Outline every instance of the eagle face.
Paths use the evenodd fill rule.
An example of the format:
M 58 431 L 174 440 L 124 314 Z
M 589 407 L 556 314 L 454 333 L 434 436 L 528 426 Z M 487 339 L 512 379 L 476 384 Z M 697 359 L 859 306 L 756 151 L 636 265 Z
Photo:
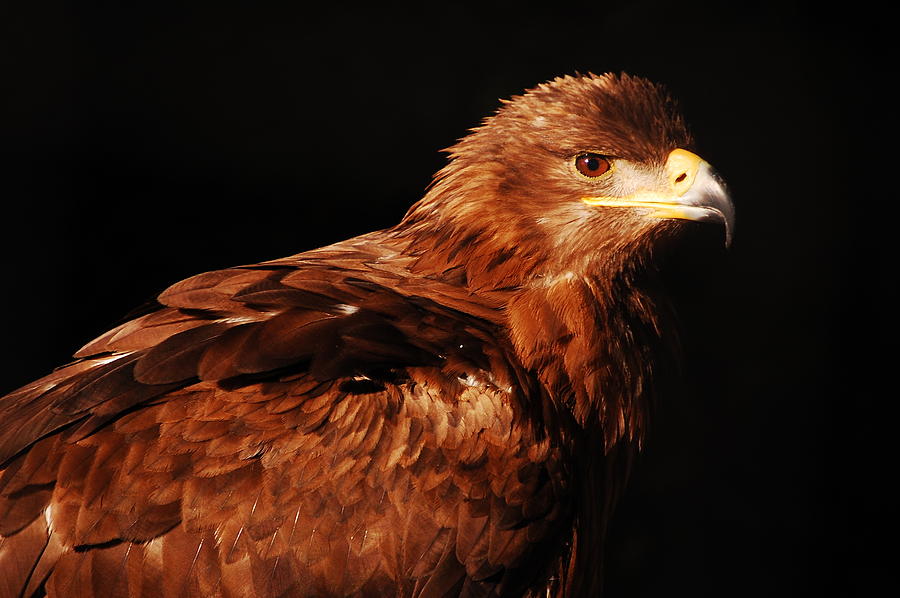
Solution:
M 443 225 L 463 229 L 467 222 L 490 220 L 498 224 L 486 226 L 492 239 L 481 233 L 484 253 L 515 250 L 520 256 L 537 256 L 535 274 L 544 275 L 560 270 L 589 272 L 613 258 L 643 256 L 656 239 L 685 229 L 676 221 L 716 221 L 725 226 L 726 243 L 730 243 L 734 211 L 723 182 L 707 162 L 691 151 L 692 139 L 676 106 L 659 85 L 626 74 L 579 77 L 560 77 L 507 101 L 501 109 L 450 150 L 452 162 L 440 173 L 424 204 L 438 206 L 452 217 Z

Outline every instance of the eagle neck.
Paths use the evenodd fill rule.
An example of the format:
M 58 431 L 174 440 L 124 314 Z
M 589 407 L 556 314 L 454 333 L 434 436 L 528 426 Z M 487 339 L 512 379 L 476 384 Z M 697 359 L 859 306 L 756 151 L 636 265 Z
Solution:
M 659 311 L 651 298 L 636 283 L 631 270 L 618 270 L 604 275 L 587 275 L 570 272 L 537 280 L 523 289 L 512 298 L 507 307 L 509 332 L 520 361 L 539 378 L 555 404 L 568 409 L 581 429 L 602 435 L 604 452 L 623 440 L 640 444 L 646 426 L 652 383 L 652 364 L 663 334 L 660 327 Z
M 574 503 L 573 534 L 568 553 L 562 555 L 560 579 L 565 580 L 558 596 L 593 596 L 601 594 L 603 555 L 607 524 L 628 476 L 634 456 L 640 447 L 650 411 L 652 397 L 654 353 L 661 348 L 660 312 L 636 278 L 635 269 L 617 269 L 586 275 L 569 272 L 527 286 L 510 301 L 507 310 L 510 335 L 521 362 L 537 377 L 548 395 L 550 405 L 562 412 L 554 419 L 562 428 L 556 435 L 571 458 L 571 473 Z

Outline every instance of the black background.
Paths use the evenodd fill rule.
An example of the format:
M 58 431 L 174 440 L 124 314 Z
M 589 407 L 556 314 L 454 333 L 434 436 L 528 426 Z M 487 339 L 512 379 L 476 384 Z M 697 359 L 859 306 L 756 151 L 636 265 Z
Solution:
M 879 224 L 889 218 L 877 143 L 896 119 L 878 103 L 879 57 L 888 47 L 879 16 L 854 3 L 831 15 L 816 4 L 645 1 L 618 4 L 570 3 L 533 7 L 511 2 L 477 5 L 441 3 L 426 8 L 354 6 L 271 8 L 261 4 L 105 5 L 3 7 L 0 11 L 3 48 L 0 147 L 4 175 L 0 182 L 3 338 L 2 391 L 11 390 L 64 362 L 73 351 L 169 284 L 197 272 L 284 256 L 396 223 L 445 160 L 440 153 L 509 96 L 560 74 L 625 70 L 665 83 L 680 101 L 704 156 L 727 178 L 737 204 L 738 226 L 734 246 L 726 253 L 715 231 L 699 233 L 675 258 L 668 271 L 684 329 L 687 358 L 684 389 L 667 398 L 612 529 L 607 590 L 612 597 L 870 595 L 887 576 L 886 513 L 894 502 L 880 484 L 897 470 L 886 466 L 891 422 L 886 410 L 897 394 L 878 385 L 894 302 L 887 297 Z

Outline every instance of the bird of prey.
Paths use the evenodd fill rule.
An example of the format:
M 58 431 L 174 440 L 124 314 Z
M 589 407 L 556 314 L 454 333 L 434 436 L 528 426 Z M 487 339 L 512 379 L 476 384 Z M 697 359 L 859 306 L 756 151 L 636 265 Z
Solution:
M 645 431 L 656 371 L 667 357 L 671 331 L 666 298 L 652 282 L 655 250 L 709 220 L 731 235 L 734 211 L 720 178 L 691 148 L 692 140 L 676 107 L 662 86 L 624 73 L 558 77 L 509 100 L 449 150 L 449 161 L 398 225 L 285 258 L 199 274 L 168 287 L 153 304 L 76 352 L 74 361 L 0 399 L 0 597 L 430 597 L 599 596 L 604 530 Z

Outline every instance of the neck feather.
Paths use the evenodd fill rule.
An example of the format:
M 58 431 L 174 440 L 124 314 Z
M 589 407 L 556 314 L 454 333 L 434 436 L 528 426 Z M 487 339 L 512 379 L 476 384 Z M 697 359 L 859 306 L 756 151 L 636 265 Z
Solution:
M 556 404 L 566 405 L 583 429 L 602 429 L 606 451 L 621 440 L 640 443 L 645 426 L 652 383 L 652 356 L 662 337 L 657 306 L 634 286 L 630 276 L 623 272 L 611 278 L 588 277 L 570 272 L 525 288 L 510 301 L 508 309 L 510 336 L 524 366 L 536 373 Z
M 427 276 L 451 281 L 473 296 L 500 297 L 506 312 L 506 328 L 520 362 L 540 380 L 557 409 L 569 411 L 583 429 L 602 429 L 606 451 L 621 439 L 640 443 L 646 423 L 654 352 L 662 346 L 661 313 L 668 305 L 657 305 L 641 285 L 649 281 L 647 263 L 654 236 L 641 234 L 624 235 L 613 226 L 593 226 L 586 241 L 580 226 L 564 221 L 536 222 L 534 214 L 509 199 L 497 181 L 503 180 L 490 170 L 496 165 L 486 163 L 473 167 L 461 178 L 453 163 L 391 233 L 405 244 L 405 253 L 416 258 L 411 270 Z

